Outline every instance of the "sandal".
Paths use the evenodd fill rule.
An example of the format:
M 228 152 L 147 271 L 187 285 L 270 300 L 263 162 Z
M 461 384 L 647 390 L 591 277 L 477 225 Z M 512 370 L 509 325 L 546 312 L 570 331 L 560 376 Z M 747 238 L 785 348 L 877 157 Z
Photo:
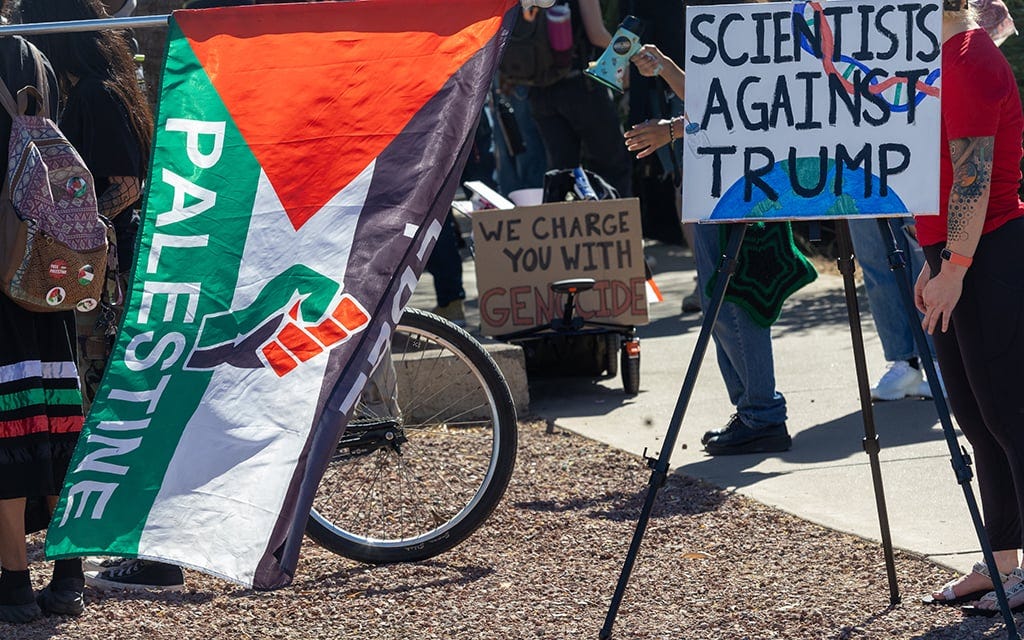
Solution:
M 1011 612 L 1016 613 L 1024 610 L 1024 569 L 1014 568 L 1007 578 L 1014 577 L 1019 581 L 1007 588 L 1004 581 L 1004 590 Z M 979 599 L 978 603 L 961 607 L 961 612 L 966 616 L 979 616 L 992 617 L 1002 613 L 1000 609 L 995 591 L 990 591 Z M 989 603 L 991 608 L 979 607 L 980 603 Z
M 942 598 L 936 598 L 930 594 L 926 595 L 921 599 L 922 603 L 929 605 L 936 605 L 953 606 L 975 601 L 983 597 L 992 590 L 989 586 L 960 596 L 956 596 L 953 587 L 962 578 L 958 578 L 945 584 L 941 590 Z M 979 562 L 974 564 L 972 569 L 972 573 L 981 575 L 988 580 L 989 585 L 991 585 L 991 575 L 986 564 Z M 1000 580 L 1004 583 L 1008 576 L 1005 574 L 1000 573 Z

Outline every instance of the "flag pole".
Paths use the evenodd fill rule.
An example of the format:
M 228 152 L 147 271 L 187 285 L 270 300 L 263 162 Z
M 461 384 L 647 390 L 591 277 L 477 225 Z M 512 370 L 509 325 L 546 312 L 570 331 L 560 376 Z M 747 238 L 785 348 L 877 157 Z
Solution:
M 14 24 L 0 25 L 0 37 L 14 35 L 33 35 L 40 34 L 97 31 L 109 29 L 132 29 L 158 27 L 166 27 L 170 18 L 169 14 L 149 16 L 137 16 L 122 18 L 110 18 L 40 23 Z

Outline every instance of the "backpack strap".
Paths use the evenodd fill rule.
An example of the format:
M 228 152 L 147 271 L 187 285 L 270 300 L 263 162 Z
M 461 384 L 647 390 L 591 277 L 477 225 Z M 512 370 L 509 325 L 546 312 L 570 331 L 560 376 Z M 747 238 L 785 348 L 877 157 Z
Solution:
M 3 78 L 0 76 L 0 103 L 12 118 L 27 114 L 28 108 L 28 101 L 29 97 L 35 98 L 37 105 L 36 115 L 50 118 L 49 109 L 49 84 L 46 77 L 45 63 L 39 51 L 34 47 L 30 46 L 36 71 L 36 86 L 26 86 L 19 90 L 15 99 Z
M 24 115 L 28 100 L 22 96 L 28 90 L 35 89 L 29 93 L 34 93 L 37 100 L 37 110 L 35 115 L 50 118 L 49 108 L 50 104 L 49 99 L 49 84 L 46 75 L 46 63 L 39 50 L 34 45 L 31 49 L 35 63 L 37 75 L 36 85 L 22 88 L 18 93 L 18 105 Z M 24 98 L 26 100 L 25 104 L 21 103 Z
M 18 108 L 15 100 L 2 77 L 0 77 L 0 103 L 11 117 L 13 119 L 19 115 Z

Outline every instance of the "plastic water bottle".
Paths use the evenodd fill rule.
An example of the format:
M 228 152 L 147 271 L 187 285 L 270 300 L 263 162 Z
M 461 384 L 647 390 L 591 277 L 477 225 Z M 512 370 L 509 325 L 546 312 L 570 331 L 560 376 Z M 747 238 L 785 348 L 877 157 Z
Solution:
M 698 156 L 697 148 L 701 147 L 709 146 L 710 140 L 707 134 L 698 123 L 687 120 L 684 129 L 684 140 L 686 148 L 694 157 Z
M 574 191 L 578 199 L 583 200 L 598 200 L 597 195 L 590 182 L 584 170 L 580 167 L 573 168 L 574 187 Z

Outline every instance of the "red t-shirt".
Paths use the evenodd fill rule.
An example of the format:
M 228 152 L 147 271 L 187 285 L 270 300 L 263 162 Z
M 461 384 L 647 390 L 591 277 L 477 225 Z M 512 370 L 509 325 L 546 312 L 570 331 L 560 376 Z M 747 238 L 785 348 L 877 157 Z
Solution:
M 940 216 L 917 216 L 917 235 L 922 246 L 946 242 L 948 203 L 952 182 L 952 170 L 948 140 L 969 137 L 995 137 L 991 193 L 982 233 L 991 232 L 1010 220 L 1024 215 L 1024 204 L 1020 200 L 1017 192 L 1022 176 L 1020 167 L 1024 121 L 1017 87 L 1010 65 L 983 28 L 955 34 L 942 47 L 940 197 Z

